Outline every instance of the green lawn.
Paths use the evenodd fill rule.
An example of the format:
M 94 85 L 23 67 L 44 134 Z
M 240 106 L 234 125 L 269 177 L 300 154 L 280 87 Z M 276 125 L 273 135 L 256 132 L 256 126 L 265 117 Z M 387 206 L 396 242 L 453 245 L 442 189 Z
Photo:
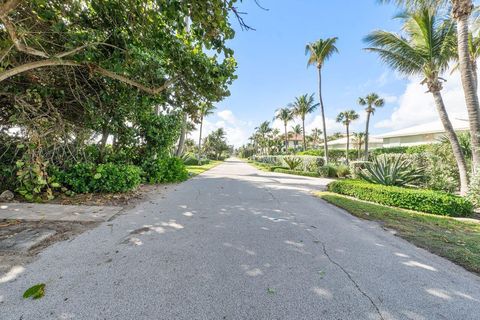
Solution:
M 337 194 L 326 192 L 321 192 L 316 194 L 321 198 L 332 204 L 344 209 L 357 217 L 368 220 L 378 221 L 385 227 L 396 231 L 397 235 L 409 241 L 414 244 L 440 256 L 444 257 L 469 270 L 480 274 L 480 223 L 461 221 L 448 217 L 422 213 L 401 209 L 393 208 L 357 200 Z
M 224 162 L 220 161 L 217 161 L 213 160 L 215 161 L 210 161 L 210 163 L 204 165 L 198 166 L 200 165 L 194 165 L 186 166 L 187 170 L 190 174 L 191 176 L 195 176 L 204 172 Z

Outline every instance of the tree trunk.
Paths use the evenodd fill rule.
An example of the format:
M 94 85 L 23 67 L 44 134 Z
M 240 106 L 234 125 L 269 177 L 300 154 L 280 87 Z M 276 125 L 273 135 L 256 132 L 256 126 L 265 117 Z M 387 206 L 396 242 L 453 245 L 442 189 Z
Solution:
M 461 195 L 466 195 L 468 191 L 468 175 L 466 163 L 459 141 L 447 113 L 442 97 L 441 93 L 438 91 L 433 91 L 432 93 L 434 98 L 436 107 L 441 121 L 446 133 L 447 138 L 449 139 L 459 172 L 460 180 L 460 191 Z
M 187 115 L 184 111 L 184 114 L 182 124 L 181 132 L 177 149 L 176 154 L 177 157 L 179 157 L 182 155 L 185 141 L 186 136 L 187 122 Z
M 368 150 L 369 144 L 368 146 L 369 140 L 369 127 L 370 117 L 371 113 L 367 111 L 367 117 L 366 124 L 365 137 L 364 141 L 365 147 L 364 160 L 367 161 L 368 161 L 368 156 L 369 152 Z
M 203 122 L 203 115 L 201 118 L 200 124 L 199 135 L 198 151 L 199 159 L 201 156 L 201 140 L 202 136 Z
M 285 153 L 289 152 L 288 151 L 288 137 L 287 126 L 287 122 L 284 123 L 285 131 Z
M 468 27 L 469 18 L 473 6 L 472 1 L 466 0 L 452 0 L 453 6 L 453 15 L 457 23 L 458 55 L 462 84 L 465 96 L 469 121 L 473 159 L 473 168 L 474 172 L 479 170 L 480 162 L 480 110 L 477 91 L 476 90 L 475 78 L 473 68 L 470 57 L 469 46 L 469 25 Z
M 323 131 L 324 141 L 324 154 L 325 164 L 328 164 L 328 153 L 327 136 L 324 106 L 322 96 L 322 81 L 321 72 L 321 68 L 319 65 L 318 70 L 318 75 L 319 95 L 319 99 L 321 112 L 322 120 Z
M 106 146 L 107 141 L 109 136 L 108 127 L 105 125 L 102 129 L 102 137 L 100 141 L 100 161 L 103 162 L 105 156 Z
M 305 119 L 306 118 L 302 117 L 302 124 L 303 140 L 303 151 L 304 151 L 308 150 L 306 148 L 306 144 L 305 127 Z
M 346 157 L 346 162 L 348 166 L 349 163 L 349 141 L 350 143 L 349 135 L 350 137 L 349 130 L 349 124 L 346 125 L 347 140 Z

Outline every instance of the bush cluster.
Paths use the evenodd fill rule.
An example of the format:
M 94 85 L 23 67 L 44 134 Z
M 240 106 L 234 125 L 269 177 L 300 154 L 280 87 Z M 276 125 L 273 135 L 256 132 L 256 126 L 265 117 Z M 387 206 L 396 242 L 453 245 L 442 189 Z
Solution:
M 440 215 L 451 216 L 468 216 L 472 214 L 473 210 L 473 206 L 471 202 L 464 198 L 449 194 L 430 190 L 412 189 L 398 187 L 373 184 L 357 180 L 339 180 L 329 184 L 328 189 L 329 191 L 357 198 L 363 200 L 374 202 L 385 205 Z
M 317 177 L 321 176 L 317 173 L 315 172 L 307 172 L 303 171 L 293 170 L 282 168 L 277 167 L 272 170 L 275 172 L 289 174 L 304 176 L 313 177 Z
M 160 183 L 167 183 L 185 181 L 188 177 L 188 171 L 187 171 L 184 163 L 181 159 L 173 157 L 167 158 L 149 159 L 142 164 L 142 168 L 145 173 L 145 181 L 151 184 Z
M 314 156 L 293 156 L 295 157 L 289 156 L 254 156 L 251 160 L 262 163 L 282 167 L 289 167 L 285 160 L 292 159 L 292 158 L 301 160 L 301 162 L 294 168 L 300 171 L 309 172 L 318 172 L 318 169 L 324 165 L 324 160 L 322 157 Z
M 67 169 L 61 171 L 57 169 L 53 174 L 56 176 L 60 184 L 72 191 L 76 193 L 109 192 L 107 193 L 126 192 L 136 189 L 142 181 L 142 176 L 143 172 L 139 167 L 132 165 L 126 165 L 110 163 L 97 165 L 92 163 L 78 163 Z

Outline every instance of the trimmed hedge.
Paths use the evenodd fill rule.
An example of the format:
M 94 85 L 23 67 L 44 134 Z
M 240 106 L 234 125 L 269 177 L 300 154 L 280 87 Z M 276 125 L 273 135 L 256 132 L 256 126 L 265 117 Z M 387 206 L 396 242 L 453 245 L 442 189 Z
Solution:
M 339 180 L 328 184 L 328 190 L 332 192 L 354 197 L 359 199 L 373 202 L 385 205 L 440 215 L 451 216 L 470 216 L 473 212 L 473 206 L 471 202 L 464 198 L 446 193 L 429 190 L 417 189 L 412 189 L 374 184 L 369 183 L 357 180 Z
M 273 170 L 275 172 L 287 174 L 297 175 L 302 176 L 314 177 L 318 177 L 321 176 L 317 173 L 313 172 L 309 172 L 294 170 L 279 168 L 278 167 Z

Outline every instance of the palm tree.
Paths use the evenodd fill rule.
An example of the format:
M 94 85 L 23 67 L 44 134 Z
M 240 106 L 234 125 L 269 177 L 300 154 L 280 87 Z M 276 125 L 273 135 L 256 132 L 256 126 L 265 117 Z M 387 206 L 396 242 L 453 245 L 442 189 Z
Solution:
M 470 34 L 469 21 L 474 7 L 473 0 L 379 0 L 382 2 L 394 2 L 400 5 L 404 5 L 408 8 L 413 9 L 419 8 L 423 9 L 426 5 L 434 9 L 447 4 L 451 5 L 452 18 L 455 20 L 457 33 L 456 43 L 451 44 L 457 47 L 457 53 L 462 83 L 469 119 L 469 123 L 471 135 L 471 140 L 473 155 L 473 172 L 480 170 L 480 107 L 476 83 L 475 73 L 471 58 L 469 47 L 469 38 Z
M 291 105 L 294 115 L 300 117 L 302 121 L 303 141 L 303 150 L 306 151 L 306 142 L 305 123 L 305 119 L 306 115 L 311 113 L 315 111 L 319 104 L 314 102 L 314 94 L 309 95 L 305 94 L 298 97 L 296 97 L 294 102 Z
M 322 95 L 322 76 L 321 72 L 323 67 L 325 63 L 334 53 L 338 53 L 338 49 L 335 45 L 338 38 L 334 36 L 333 38 L 321 39 L 306 45 L 306 54 L 310 54 L 308 60 L 307 66 L 313 65 L 317 66 L 318 74 L 319 98 L 321 111 L 323 129 L 324 141 L 324 151 L 325 163 L 328 163 L 328 153 L 327 136 L 324 107 Z
M 200 120 L 199 139 L 198 148 L 199 158 L 201 154 L 201 148 L 202 134 L 203 124 L 204 118 L 214 113 L 214 111 L 216 107 L 209 103 L 204 103 L 200 106 L 199 111 Z
M 363 145 L 365 141 L 365 133 L 363 132 L 359 132 L 357 133 L 353 133 L 353 142 L 356 144 L 357 148 L 357 157 L 360 158 L 361 154 L 361 150 Z
M 266 146 L 268 143 L 268 139 L 267 135 L 271 132 L 272 132 L 272 128 L 270 126 L 270 122 L 268 121 L 264 121 L 258 126 L 260 127 L 255 128 L 260 136 L 261 138 L 261 145 L 263 148 L 264 153 L 266 150 Z
M 321 134 L 322 136 L 322 130 L 318 128 L 313 128 L 312 131 L 311 138 L 312 136 L 312 142 L 315 149 L 315 146 L 317 146 L 317 143 L 320 139 Z
M 466 194 L 468 190 L 468 179 L 466 163 L 459 141 L 447 113 L 441 93 L 442 87 L 441 75 L 445 72 L 455 53 L 454 47 L 455 39 L 455 34 L 452 22 L 448 20 L 438 18 L 433 8 L 424 8 L 416 12 L 403 14 L 405 37 L 385 31 L 376 31 L 367 36 L 365 40 L 371 47 L 366 49 L 372 52 L 378 53 L 381 59 L 392 68 L 406 75 L 420 75 L 424 77 L 422 84 L 426 84 L 429 91 L 433 96 L 439 116 L 451 145 L 457 164 L 460 176 L 461 194 Z
M 358 113 L 357 113 L 353 110 L 347 110 L 349 111 L 344 111 L 338 114 L 336 120 L 338 123 L 342 123 L 346 128 L 347 140 L 346 155 L 346 159 L 347 165 L 349 162 L 349 156 L 350 138 L 350 134 L 349 129 L 351 122 L 358 119 L 359 117 Z
M 288 137 L 287 126 L 289 121 L 292 121 L 294 116 L 292 110 L 286 107 L 285 108 L 281 108 L 277 110 L 275 117 L 277 119 L 282 121 L 284 125 L 285 133 L 285 149 L 287 152 L 288 148 Z
M 363 98 L 361 96 L 358 101 L 358 103 L 362 106 L 366 106 L 365 110 L 367 114 L 366 126 L 365 135 L 365 153 L 364 155 L 366 162 L 368 159 L 369 126 L 371 114 L 372 116 L 377 108 L 385 106 L 384 105 L 384 99 L 380 98 L 377 93 L 372 93 Z

